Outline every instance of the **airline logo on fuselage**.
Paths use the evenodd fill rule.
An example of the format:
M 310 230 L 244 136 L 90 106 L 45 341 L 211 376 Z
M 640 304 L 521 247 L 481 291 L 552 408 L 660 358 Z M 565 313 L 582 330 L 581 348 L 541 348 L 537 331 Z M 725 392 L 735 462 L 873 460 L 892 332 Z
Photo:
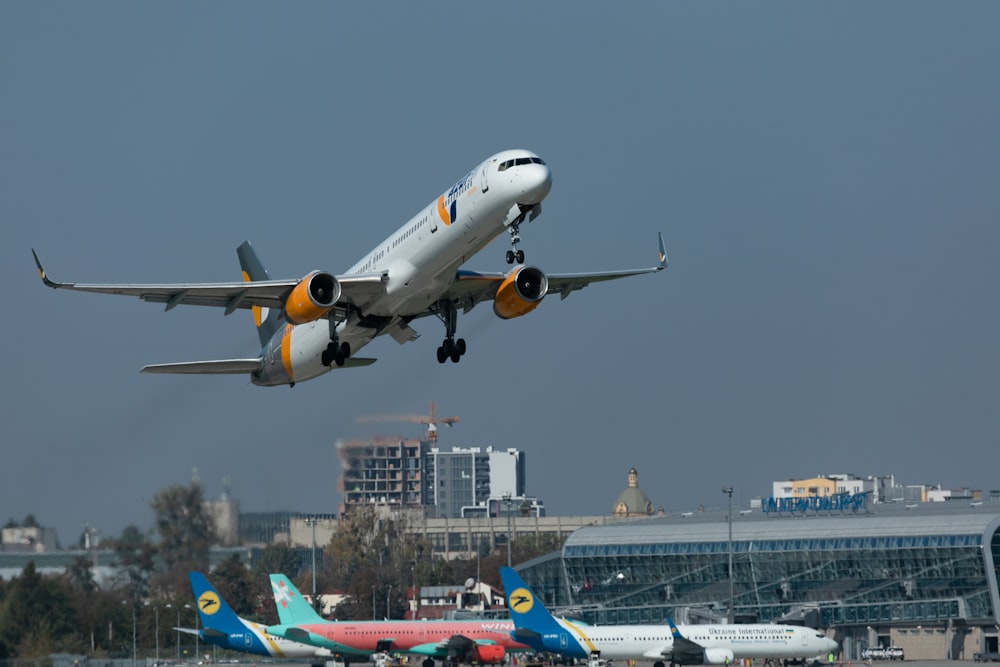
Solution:
M 466 177 L 458 182 L 446 193 L 440 196 L 437 202 L 437 212 L 444 225 L 448 226 L 457 220 L 457 200 L 459 196 L 471 190 L 473 181 L 473 176 L 474 172 L 469 172 Z
M 524 588 L 518 588 L 512 592 L 509 598 L 509 604 L 512 611 L 523 614 L 530 612 L 533 606 L 534 600 L 532 593 L 528 590 Z
M 220 609 L 220 603 L 218 595 L 212 591 L 205 591 L 198 599 L 198 607 L 201 612 L 207 615 L 213 615 Z

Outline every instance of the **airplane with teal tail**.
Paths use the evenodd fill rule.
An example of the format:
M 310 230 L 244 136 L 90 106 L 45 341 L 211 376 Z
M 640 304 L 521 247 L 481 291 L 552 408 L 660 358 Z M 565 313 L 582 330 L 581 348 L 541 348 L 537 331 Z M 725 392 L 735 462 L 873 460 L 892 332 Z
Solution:
M 267 632 L 340 653 L 346 664 L 352 655 L 362 655 L 364 662 L 373 653 L 400 652 L 425 656 L 421 667 L 433 667 L 435 659 L 484 665 L 504 663 L 509 652 L 527 650 L 527 646 L 516 642 L 511 636 L 514 626 L 510 621 L 489 619 L 452 621 L 438 620 L 330 621 L 317 614 L 285 575 L 271 573 L 270 578 L 281 625 L 268 627 Z

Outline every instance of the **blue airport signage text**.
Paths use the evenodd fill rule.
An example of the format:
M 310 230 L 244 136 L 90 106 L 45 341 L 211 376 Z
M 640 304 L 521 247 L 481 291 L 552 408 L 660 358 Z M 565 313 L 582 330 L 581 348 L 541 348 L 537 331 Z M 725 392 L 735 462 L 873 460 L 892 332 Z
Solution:
M 830 496 L 792 497 L 769 497 L 762 500 L 761 507 L 763 513 L 796 513 L 819 512 L 850 512 L 867 511 L 867 499 L 870 491 L 857 494 L 838 494 Z

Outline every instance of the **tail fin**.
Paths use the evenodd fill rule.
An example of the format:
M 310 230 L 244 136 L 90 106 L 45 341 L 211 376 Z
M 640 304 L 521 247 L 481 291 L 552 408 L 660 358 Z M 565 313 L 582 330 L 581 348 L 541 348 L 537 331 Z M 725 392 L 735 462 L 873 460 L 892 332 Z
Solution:
M 245 241 L 238 247 L 237 252 L 243 274 L 244 282 L 269 280 L 269 275 L 253 249 L 249 241 Z M 262 347 L 270 340 L 281 325 L 281 311 L 253 305 L 252 312 Z
M 188 574 L 202 628 L 206 635 L 220 633 L 226 635 L 246 632 L 246 627 L 235 613 L 221 597 L 203 574 L 193 571 Z
M 547 635 L 553 637 L 567 632 L 535 596 L 516 572 L 510 567 L 501 567 L 500 572 L 507 603 L 516 630 L 511 634 L 516 640 L 526 644 L 537 650 L 553 650 L 552 647 L 542 647 L 542 637 Z
M 284 574 L 269 574 L 280 623 L 284 625 L 291 625 L 326 622 L 303 597 L 300 592 Z

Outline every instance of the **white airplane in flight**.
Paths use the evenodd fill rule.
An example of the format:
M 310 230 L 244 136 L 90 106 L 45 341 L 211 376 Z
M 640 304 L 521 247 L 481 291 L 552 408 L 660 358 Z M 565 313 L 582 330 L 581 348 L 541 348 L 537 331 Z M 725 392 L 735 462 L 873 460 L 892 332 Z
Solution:
M 149 302 L 166 304 L 166 311 L 183 304 L 222 307 L 226 316 L 238 309 L 252 309 L 262 347 L 258 357 L 148 365 L 142 372 L 198 374 L 250 374 L 252 383 L 263 386 L 291 385 L 327 373 L 334 367 L 366 366 L 376 359 L 352 356 L 377 336 L 387 334 L 401 344 L 419 337 L 410 321 L 435 314 L 445 326 L 445 338 L 437 350 L 438 362 L 458 362 L 467 350 L 464 338 L 455 339 L 459 309 L 466 313 L 482 301 L 493 300 L 495 314 L 502 319 L 521 317 L 536 308 L 546 294 L 556 292 L 563 298 L 589 284 L 663 270 L 668 264 L 661 233 L 659 240 L 659 263 L 649 268 L 607 272 L 549 275 L 524 263 L 524 251 L 518 248 L 521 224 L 541 215 L 541 203 L 551 188 L 551 170 L 539 156 L 523 149 L 499 152 L 479 164 L 343 274 L 312 270 L 301 279 L 272 280 L 247 241 L 237 249 L 244 282 L 156 284 L 84 284 L 55 282 L 48 277 L 33 249 L 35 261 L 44 284 L 57 289 L 136 296 Z M 516 265 L 505 273 L 483 273 L 460 270 L 460 266 L 507 230 L 512 248 L 506 252 L 506 263 Z
M 668 617 L 666 625 L 624 625 L 592 626 L 553 616 L 512 568 L 502 567 L 500 572 L 509 610 L 516 629 L 511 635 L 515 640 L 537 651 L 547 651 L 574 658 L 633 659 L 654 660 L 653 667 L 665 667 L 665 660 L 672 665 L 706 664 L 731 665 L 737 659 L 782 659 L 787 663 L 792 660 L 804 662 L 808 659 L 826 655 L 837 650 L 838 644 L 817 630 L 808 627 L 772 624 L 753 624 L 739 625 L 725 624 L 677 626 Z

